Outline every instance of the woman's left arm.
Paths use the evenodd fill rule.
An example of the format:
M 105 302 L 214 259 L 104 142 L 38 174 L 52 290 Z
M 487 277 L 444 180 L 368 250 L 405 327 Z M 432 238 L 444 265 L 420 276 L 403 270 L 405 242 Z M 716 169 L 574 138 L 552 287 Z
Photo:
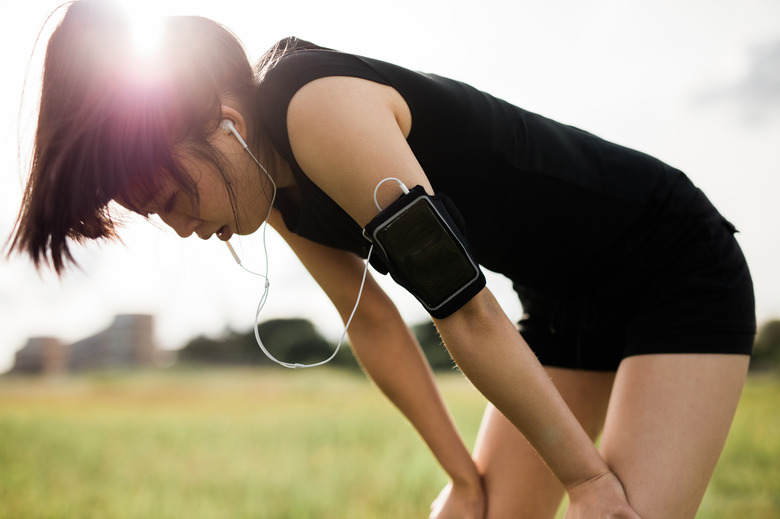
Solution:
M 401 95 L 393 88 L 361 79 L 345 77 L 326 77 L 311 82 L 296 93 L 289 106 L 287 120 L 290 142 L 296 159 L 308 176 L 346 211 L 360 226 L 365 226 L 378 212 L 373 198 L 374 186 L 387 177 L 397 177 L 409 187 L 420 185 L 433 195 L 429 181 L 406 141 L 413 122 L 409 109 Z M 522 432 L 567 489 L 583 489 L 583 483 L 611 474 L 609 469 L 533 354 L 487 289 L 483 289 L 476 297 L 449 317 L 435 321 L 449 351 L 464 373 L 485 396 Z M 594 501 L 604 503 L 604 511 L 614 511 L 626 507 L 617 517 L 633 517 L 624 498 L 601 495 Z M 385 207 L 400 195 L 399 191 L 389 188 L 380 190 L 378 200 L 380 206 Z
M 480 476 L 468 450 L 457 429 L 436 386 L 433 374 L 416 340 L 402 319 L 396 307 L 371 276 L 366 276 L 361 299 L 349 328 L 350 343 L 362 367 L 385 395 L 410 421 L 452 480 L 452 504 L 437 517 L 453 517 L 444 513 L 456 509 L 460 512 L 457 517 L 484 518 L 484 501 Z M 269 222 L 285 240 L 332 302 L 346 324 L 351 316 L 364 271 L 364 263 L 353 253 L 333 249 L 310 241 L 289 231 L 277 211 L 272 211 Z

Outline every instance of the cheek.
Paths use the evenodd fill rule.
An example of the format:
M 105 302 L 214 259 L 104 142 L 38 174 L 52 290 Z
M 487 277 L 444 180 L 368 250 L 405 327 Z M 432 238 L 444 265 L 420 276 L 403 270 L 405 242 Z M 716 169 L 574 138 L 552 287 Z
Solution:
M 213 219 L 224 219 L 233 216 L 233 205 L 236 201 L 232 201 L 227 188 L 221 181 L 220 183 L 204 187 L 201 191 L 201 195 L 198 208 L 201 214 L 201 218 L 206 220 Z
M 200 164 L 198 168 L 188 169 L 195 183 L 197 194 L 190 202 L 192 214 L 202 219 L 207 220 L 217 218 L 223 218 L 224 213 L 231 212 L 231 203 L 226 183 L 221 173 L 217 170 L 215 166 Z

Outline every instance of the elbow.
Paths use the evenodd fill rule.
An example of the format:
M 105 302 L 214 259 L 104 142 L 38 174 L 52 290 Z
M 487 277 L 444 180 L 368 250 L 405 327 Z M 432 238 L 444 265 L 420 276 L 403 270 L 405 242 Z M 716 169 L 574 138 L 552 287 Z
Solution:
M 359 328 L 371 330 L 377 330 L 403 321 L 398 310 L 391 300 L 382 292 L 373 291 L 369 291 L 363 295 L 357 306 L 350 328 L 352 330 Z M 346 322 L 349 317 L 349 313 L 342 314 L 342 319 Z
M 490 341 L 495 332 L 508 324 L 514 328 L 498 303 L 487 288 L 483 288 L 479 293 L 461 308 L 446 318 L 440 319 L 433 319 L 444 342 L 451 354 L 457 360 L 484 354 L 483 346 L 485 341 Z
M 478 293 L 462 307 L 446 318 L 438 319 L 434 318 L 434 322 L 439 326 L 458 329 L 472 329 L 487 326 L 489 328 L 496 319 L 505 317 L 503 311 L 495 299 L 487 288 L 484 288 Z

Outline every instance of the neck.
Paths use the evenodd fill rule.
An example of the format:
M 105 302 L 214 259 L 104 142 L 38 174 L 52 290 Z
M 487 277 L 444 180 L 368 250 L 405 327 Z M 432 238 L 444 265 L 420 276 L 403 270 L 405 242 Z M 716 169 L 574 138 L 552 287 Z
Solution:
M 274 178 L 278 188 L 293 187 L 297 185 L 296 181 L 292 172 L 292 169 L 288 162 L 283 159 L 278 153 L 274 151 L 270 160 L 274 174 Z
M 270 142 L 264 142 L 262 148 L 265 153 L 262 153 L 262 161 L 272 176 L 277 187 L 278 188 L 292 187 L 297 184 L 293 175 L 291 167 L 287 161 L 277 152 Z

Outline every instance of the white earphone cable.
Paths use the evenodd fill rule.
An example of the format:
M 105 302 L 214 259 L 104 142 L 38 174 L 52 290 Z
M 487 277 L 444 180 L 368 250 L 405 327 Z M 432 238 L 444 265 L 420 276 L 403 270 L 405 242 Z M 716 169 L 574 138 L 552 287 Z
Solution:
M 259 347 L 268 358 L 281 366 L 292 369 L 317 367 L 328 363 L 337 355 L 346 337 L 348 329 L 357 310 L 365 285 L 370 260 L 373 249 L 373 243 L 369 248 L 356 301 L 354 306 L 345 324 L 344 330 L 334 351 L 327 359 L 313 364 L 291 363 L 278 360 L 268 351 L 263 343 L 259 333 L 259 318 L 261 311 L 268 299 L 270 286 L 269 271 L 269 258 L 266 240 L 266 233 L 268 222 L 276 197 L 277 187 L 273 179 L 266 169 L 253 154 L 241 136 L 234 127 L 231 121 L 224 120 L 221 127 L 234 135 L 271 182 L 273 187 L 273 194 L 270 202 L 269 211 L 263 226 L 262 240 L 265 259 L 265 273 L 261 274 L 253 271 L 244 266 L 240 258 L 229 241 L 224 241 L 234 259 L 239 266 L 251 274 L 264 278 L 264 290 L 256 308 L 253 327 L 256 341 Z M 388 177 L 379 182 L 375 188 L 373 195 L 375 204 L 380 212 L 383 211 L 377 200 L 378 188 L 387 181 L 395 180 L 405 195 L 409 192 L 403 182 L 394 177 Z

